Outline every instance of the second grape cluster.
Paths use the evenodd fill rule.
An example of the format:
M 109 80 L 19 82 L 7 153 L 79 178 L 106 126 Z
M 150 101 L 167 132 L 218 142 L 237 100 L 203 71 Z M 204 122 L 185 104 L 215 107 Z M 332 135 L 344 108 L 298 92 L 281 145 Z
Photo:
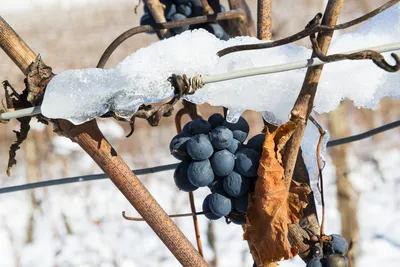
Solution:
M 185 19 L 204 15 L 203 13 L 204 9 L 201 0 L 161 0 L 160 2 L 164 7 L 164 14 L 167 22 L 171 21 L 174 22 L 185 20 Z M 215 22 L 209 22 L 211 23 L 206 23 L 190 25 L 187 25 L 180 27 L 170 29 L 169 33 L 173 36 L 183 33 L 184 31 L 198 29 L 202 28 L 213 34 L 218 38 L 222 40 L 228 40 L 229 36 L 219 24 Z M 145 4 L 144 9 L 144 14 L 141 18 L 140 25 L 152 25 L 157 24 L 149 11 L 148 7 Z M 225 8 L 220 4 L 219 10 L 213 10 L 216 12 L 225 12 Z M 160 35 L 160 39 L 162 39 Z
M 265 134 L 256 135 L 244 144 L 249 132 L 249 123 L 242 117 L 234 124 L 227 122 L 221 114 L 216 113 L 210 116 L 208 120 L 198 119 L 191 121 L 184 126 L 181 133 L 175 136 L 170 143 L 170 150 L 172 155 L 181 161 L 174 173 L 174 180 L 177 187 L 182 191 L 191 192 L 201 187 L 208 187 L 211 192 L 203 201 L 203 211 L 208 219 L 215 220 L 224 217 L 237 224 L 244 224 L 246 221 L 245 217 L 247 210 L 249 191 L 253 190 L 255 182 Z

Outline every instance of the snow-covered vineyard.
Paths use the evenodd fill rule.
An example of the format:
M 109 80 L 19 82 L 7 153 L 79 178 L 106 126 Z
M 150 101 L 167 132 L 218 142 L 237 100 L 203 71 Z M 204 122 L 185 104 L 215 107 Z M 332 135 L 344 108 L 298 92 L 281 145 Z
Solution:
M 0 195 L 0 267 L 17 266 L 83 266 L 119 266 L 123 267 L 150 266 L 180 266 L 177 261 L 145 222 L 125 221 L 120 214 L 124 210 L 129 217 L 139 215 L 109 180 L 96 181 L 44 188 Z M 203 30 L 196 30 L 145 46 L 109 69 L 81 69 L 88 66 L 72 66 L 64 69 L 49 83 L 42 106 L 42 113 L 49 118 L 65 118 L 79 125 L 111 110 L 128 118 L 144 103 L 153 103 L 170 97 L 174 92 L 167 80 L 171 74 L 209 75 L 290 62 L 310 57 L 312 51 L 302 46 L 291 44 L 276 48 L 238 53 L 218 58 L 215 52 L 233 45 L 262 42 L 254 38 L 243 37 L 222 41 Z M 360 228 L 357 267 L 398 266 L 400 255 L 399 205 L 400 201 L 400 155 L 399 130 L 383 133 L 381 138 L 369 139 L 348 145 L 348 176 L 354 189 L 360 197 L 357 212 Z M 186 99 L 197 104 L 207 104 L 228 107 L 228 120 L 235 121 L 243 114 L 250 124 L 250 138 L 262 129 L 261 119 L 255 120 L 253 114 L 245 110 L 260 111 L 269 122 L 278 123 L 286 121 L 295 101 L 306 70 L 300 70 L 208 84 Z M 325 65 L 316 97 L 314 110 L 319 114 L 328 113 L 337 108 L 343 99 L 350 99 L 356 107 L 378 109 L 384 97 L 400 98 L 400 73 L 387 73 L 368 61 L 346 62 Z M 0 174 L 0 188 L 42 180 L 102 172 L 88 155 L 68 139 L 52 135 L 51 131 L 34 121 L 30 137 L 18 153 L 18 163 L 10 178 Z M 132 169 L 136 169 L 178 162 L 170 155 L 169 142 L 177 132 L 170 120 L 157 128 L 136 127 L 134 138 L 124 139 L 128 129 L 111 120 L 99 120 L 100 129 Z M 200 215 L 199 222 L 206 261 L 222 267 L 252 266 L 253 262 L 247 242 L 243 241 L 241 225 L 226 224 L 224 220 L 212 221 Z M 351 32 L 334 36 L 329 53 L 335 53 L 396 42 L 400 42 L 400 3 Z M 190 212 L 188 195 L 175 187 L 172 170 L 138 177 L 168 213 L 173 214 Z M 324 182 L 326 205 L 326 218 L 325 233 L 341 233 L 340 213 L 337 206 L 337 180 L 334 166 L 329 154 L 331 148 L 325 148 Z M 311 122 L 307 127 L 302 146 L 304 158 L 312 179 L 311 184 L 319 203 L 315 152 L 319 134 Z M 41 8 L 42 3 L 21 0 L 3 11 L 17 17 L 24 12 Z M 196 243 L 191 217 L 172 219 L 192 243 Z M 59 1 L 50 8 L 65 10 L 88 7 L 78 1 Z M 398 120 L 399 102 L 395 100 L 390 114 L 375 116 L 378 125 L 387 120 Z M 7 149 L 12 139 L 4 133 L 0 136 L 2 165 L 6 170 Z M 202 210 L 203 199 L 210 193 L 206 188 L 200 188 L 194 193 L 197 210 Z M 350 130 L 354 133 L 360 132 L 363 126 L 357 125 L 358 118 L 349 113 Z M 279 264 L 285 267 L 306 265 L 297 257 Z M 2 62 L 6 55 L 0 54 L 0 71 L 11 62 Z M 37 46 L 37 51 L 46 50 L 43 44 Z M 205 110 L 206 115 L 213 113 L 216 109 Z M 130 8 L 134 3 L 123 1 Z M 328 120 L 321 115 L 321 120 L 324 124 Z M 8 124 L 8 133 L 15 126 Z M 7 1 L 0 1 L 0 5 L 7 5 Z M 87 1 L 90 6 L 96 1 Z

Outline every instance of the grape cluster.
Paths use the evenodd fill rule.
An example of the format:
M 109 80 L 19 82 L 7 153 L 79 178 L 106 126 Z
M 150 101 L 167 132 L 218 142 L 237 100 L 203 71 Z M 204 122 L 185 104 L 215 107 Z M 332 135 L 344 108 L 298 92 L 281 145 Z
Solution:
M 208 120 L 198 119 L 191 121 L 184 126 L 181 133 L 177 135 L 171 140 L 170 147 L 171 154 L 181 162 L 176 169 L 174 175 L 175 184 L 182 191 L 191 192 L 200 187 L 208 187 L 211 192 L 203 201 L 203 210 L 207 219 L 216 220 L 224 216 L 234 223 L 243 225 L 246 221 L 245 216 L 247 209 L 249 191 L 253 190 L 257 175 L 257 171 L 261 154 L 262 141 L 256 151 L 253 147 L 257 144 L 254 140 L 257 136 L 250 139 L 248 145 L 244 144 L 249 132 L 249 125 L 245 119 L 240 117 L 237 123 L 232 124 L 226 121 L 221 114 L 216 113 L 210 116 Z
M 333 234 L 329 236 L 331 240 L 322 242 L 322 247 L 319 243 L 312 248 L 312 259 L 307 263 L 306 267 L 346 267 L 349 265 L 348 260 L 345 255 L 348 249 L 348 245 L 345 239 L 339 235 Z
M 200 0 L 159 0 L 165 6 L 164 13 L 165 17 L 167 21 L 180 21 L 190 17 L 203 16 L 203 6 Z M 218 23 L 202 23 L 204 24 L 189 25 L 171 29 L 169 31 L 172 36 L 180 34 L 184 32 L 184 31 L 202 28 L 213 34 L 218 38 L 222 40 L 228 40 L 229 36 L 224 30 Z M 151 25 L 155 24 L 155 21 L 146 5 L 144 5 L 144 14 L 141 18 L 140 25 Z M 225 8 L 221 5 L 219 10 L 215 12 L 225 12 Z M 157 33 L 155 32 L 149 32 L 152 33 Z M 162 38 L 159 36 L 160 40 Z

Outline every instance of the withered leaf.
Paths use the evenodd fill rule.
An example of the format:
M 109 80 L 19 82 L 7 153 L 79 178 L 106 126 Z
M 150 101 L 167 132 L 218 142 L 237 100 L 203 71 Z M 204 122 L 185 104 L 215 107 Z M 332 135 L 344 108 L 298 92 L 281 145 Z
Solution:
M 307 195 L 312 190 L 306 185 L 292 181 L 290 186 L 285 183 L 284 176 L 284 169 L 282 165 L 282 157 L 280 151 L 289 139 L 295 129 L 295 124 L 290 121 L 270 133 L 267 128 L 262 155 L 258 172 L 258 179 L 255 186 L 255 191 L 249 196 L 249 205 L 247 213 L 247 221 L 245 228 L 244 239 L 248 241 L 253 256 L 258 266 L 267 267 L 278 266 L 276 262 L 282 259 L 287 259 L 297 254 L 297 249 L 290 246 L 288 239 L 288 227 L 290 224 L 297 223 L 301 217 L 303 208 L 307 205 Z
M 20 123 L 20 131 L 14 131 L 17 137 L 17 141 L 13 144 L 11 146 L 9 152 L 9 157 L 8 166 L 6 172 L 8 176 L 10 176 L 10 172 L 13 165 L 16 165 L 17 161 L 16 160 L 16 151 L 21 148 L 20 147 L 20 146 L 27 137 L 30 129 L 30 124 L 31 117 L 26 117 L 22 118 L 17 119 Z

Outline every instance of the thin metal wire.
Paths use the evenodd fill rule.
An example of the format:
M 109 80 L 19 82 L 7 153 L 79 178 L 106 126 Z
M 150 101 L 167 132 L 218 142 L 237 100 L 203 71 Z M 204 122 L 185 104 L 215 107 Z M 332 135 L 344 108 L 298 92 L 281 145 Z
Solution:
M 203 76 L 203 84 L 213 83 L 218 82 L 241 78 L 260 75 L 267 74 L 282 72 L 298 69 L 321 65 L 330 63 L 334 62 L 324 62 L 315 57 L 310 59 L 305 59 L 289 63 L 277 65 L 249 69 L 220 74 Z M 340 53 L 343 54 L 349 54 L 365 50 L 371 50 L 376 51 L 381 53 L 395 51 L 400 49 L 400 42 L 396 42 L 394 43 L 388 44 L 380 46 L 371 47 L 345 52 Z
M 191 87 L 198 89 L 203 85 L 218 82 L 235 79 L 246 77 L 268 74 L 282 72 L 314 66 L 326 64 L 334 62 L 324 62 L 316 58 L 311 58 L 284 64 L 270 66 L 243 70 L 220 74 L 203 76 L 195 76 L 184 80 L 190 83 Z M 6 120 L 23 117 L 32 116 L 40 114 L 40 105 L 32 108 L 22 109 L 15 111 L 7 112 L 0 114 L 0 119 Z M 352 51 L 344 52 L 341 54 L 348 54 L 364 50 L 373 50 L 382 53 L 400 50 L 400 42 L 397 42 L 389 44 L 378 46 L 365 48 Z
M 108 178 L 105 173 L 101 174 L 98 174 L 81 176 L 77 176 L 68 178 L 64 178 L 53 180 L 44 181 L 26 184 L 15 186 L 0 188 L 0 194 L 2 194 L 19 191 L 51 186 L 57 185 L 68 184 L 72 183 L 99 180 Z M 178 163 L 171 164 L 158 166 L 149 168 L 134 170 L 132 171 L 138 176 L 147 174 L 156 173 L 164 171 L 173 170 L 178 166 Z
M 39 182 L 8 187 L 0 188 L 0 194 L 2 194 L 25 190 L 33 189 L 43 187 L 66 184 L 79 182 L 99 180 L 109 178 L 104 174 L 94 174 L 96 175 L 76 176 L 77 177 L 64 178 L 53 180 Z M 342 145 L 353 142 L 368 138 L 372 136 L 395 128 L 400 126 L 400 120 L 378 127 L 363 133 L 335 140 L 328 141 L 327 147 L 332 147 Z M 176 169 L 178 163 L 173 164 L 163 165 L 149 168 L 134 170 L 132 171 L 137 175 L 142 175 Z
M 372 136 L 395 128 L 400 126 L 400 120 L 398 120 L 393 122 L 373 129 L 363 133 L 351 136 L 344 138 L 333 140 L 327 142 L 327 147 L 332 147 L 342 145 L 353 142 L 361 140 Z

